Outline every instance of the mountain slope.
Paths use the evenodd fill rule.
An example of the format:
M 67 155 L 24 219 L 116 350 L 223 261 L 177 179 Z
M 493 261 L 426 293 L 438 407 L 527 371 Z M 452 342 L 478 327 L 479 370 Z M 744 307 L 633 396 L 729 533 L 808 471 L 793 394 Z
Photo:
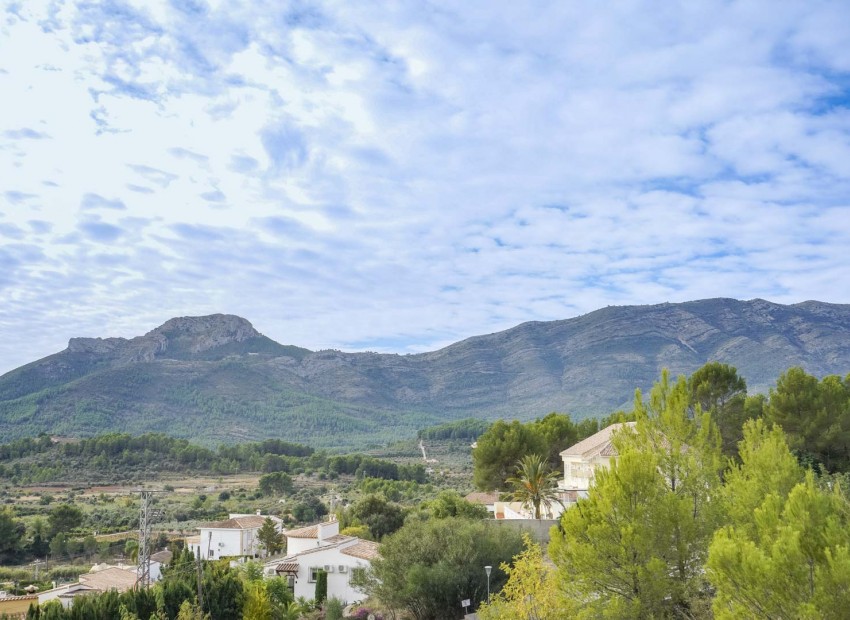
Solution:
M 557 409 L 580 416 L 605 413 L 630 404 L 635 387 L 648 388 L 666 366 L 675 374 L 692 372 L 707 361 L 717 360 L 735 365 L 753 391 L 766 391 L 782 371 L 797 364 L 815 375 L 844 374 L 850 370 L 850 306 L 810 302 L 788 306 L 757 300 L 710 299 L 679 304 L 609 307 L 569 320 L 526 323 L 502 332 L 470 338 L 434 352 L 406 356 L 309 350 L 277 343 L 258 333 L 246 319 L 227 315 L 176 318 L 138 338 L 72 338 L 66 350 L 0 376 L 0 436 L 6 439 L 44 431 L 69 435 L 92 434 L 106 430 L 161 431 L 209 444 L 277 436 L 321 446 L 361 446 L 411 433 L 420 426 L 461 417 L 535 417 Z

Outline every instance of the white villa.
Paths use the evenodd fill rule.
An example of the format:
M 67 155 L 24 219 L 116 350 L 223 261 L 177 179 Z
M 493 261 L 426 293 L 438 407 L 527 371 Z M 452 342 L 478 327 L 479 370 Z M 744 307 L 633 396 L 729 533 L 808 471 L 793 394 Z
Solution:
M 600 467 L 609 468 L 612 459 L 618 456 L 612 442 L 614 432 L 621 428 L 634 426 L 634 422 L 613 424 L 566 449 L 560 453 L 564 466 L 564 478 L 558 483 L 560 504 L 556 503 L 541 506 L 543 519 L 557 519 L 565 509 L 574 506 L 578 499 L 586 497 L 596 471 Z M 494 515 L 496 519 L 533 519 L 532 509 L 519 502 L 506 502 L 496 501 L 494 505 Z
M 197 556 L 199 549 L 202 559 L 215 560 L 222 558 L 230 558 L 234 559 L 258 557 L 261 547 L 257 535 L 266 518 L 270 518 L 274 521 L 278 531 L 282 531 L 281 520 L 277 517 L 269 517 L 259 514 L 231 514 L 227 520 L 205 524 L 199 528 L 199 535 L 187 538 L 187 545 L 193 555 Z
M 378 557 L 378 543 L 351 536 L 339 535 L 339 521 L 332 520 L 322 523 L 284 532 L 287 539 L 287 556 L 264 564 L 264 574 L 268 576 L 278 575 L 287 579 L 295 597 L 314 598 L 317 575 L 321 569 L 328 573 L 327 598 L 335 597 L 348 604 L 365 598 L 365 594 L 350 584 L 351 576 L 370 567 L 372 560 Z
M 617 453 L 612 443 L 614 432 L 623 428 L 634 428 L 635 422 L 627 422 L 610 425 L 591 436 L 566 449 L 560 453 L 564 464 L 564 478 L 559 484 L 562 494 L 562 502 L 568 507 L 575 504 L 578 499 L 587 497 L 588 490 L 593 480 L 596 470 L 601 467 L 609 468 L 612 458 L 616 458 Z

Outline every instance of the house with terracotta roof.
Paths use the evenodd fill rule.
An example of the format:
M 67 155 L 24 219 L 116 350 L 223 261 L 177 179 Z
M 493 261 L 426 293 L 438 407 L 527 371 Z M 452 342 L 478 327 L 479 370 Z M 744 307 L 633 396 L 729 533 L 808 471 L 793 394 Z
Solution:
M 241 559 L 258 557 L 261 547 L 257 534 L 268 516 L 259 514 L 231 514 L 227 520 L 209 523 L 199 527 L 199 535 L 187 538 L 185 543 L 196 558 L 199 551 L 201 559 L 214 560 L 224 558 Z M 274 521 L 278 531 L 282 531 L 281 520 L 276 517 L 269 517 Z
M 332 520 L 284 532 L 287 539 L 287 557 L 264 564 L 265 576 L 280 576 L 286 578 L 295 597 L 314 598 L 318 572 L 324 570 L 328 575 L 328 598 L 336 597 L 347 604 L 364 599 L 366 595 L 351 584 L 351 578 L 359 572 L 370 568 L 372 560 L 378 557 L 378 543 L 340 534 L 338 521 Z
M 292 555 L 309 549 L 313 549 L 325 545 L 329 539 L 339 535 L 339 522 L 332 515 L 331 518 L 327 521 L 304 527 L 285 531 L 284 534 L 287 540 L 287 554 Z
M 5 615 L 2 617 L 25 619 L 30 605 L 38 602 L 38 598 L 35 594 L 27 595 L 8 595 L 4 590 L 0 594 L 0 614 Z
M 559 484 L 562 494 L 562 500 L 566 506 L 573 504 L 580 498 L 587 497 L 588 490 L 593 481 L 595 473 L 599 468 L 606 468 L 610 467 L 611 460 L 617 457 L 617 452 L 612 442 L 615 432 L 624 429 L 632 429 L 635 425 L 634 421 L 610 425 L 591 436 L 569 447 L 560 453 L 564 466 L 564 478 Z
M 133 588 L 137 581 L 136 566 L 114 566 L 106 564 L 97 564 L 89 572 L 80 575 L 77 582 L 66 584 L 41 592 L 37 594 L 37 603 L 41 605 L 52 600 L 59 600 L 64 607 L 70 607 L 75 597 L 83 595 L 104 593 L 113 590 L 117 592 L 124 592 Z
M 477 491 L 467 494 L 463 499 L 475 504 L 483 505 L 492 516 L 495 512 L 495 506 L 499 499 L 499 494 L 496 492 L 482 492 Z

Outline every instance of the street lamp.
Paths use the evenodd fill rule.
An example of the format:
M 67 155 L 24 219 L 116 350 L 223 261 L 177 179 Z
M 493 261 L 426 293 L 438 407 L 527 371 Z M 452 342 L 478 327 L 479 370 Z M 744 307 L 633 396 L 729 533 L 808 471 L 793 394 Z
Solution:
M 492 568 L 493 567 L 488 565 L 484 567 L 485 572 L 487 577 L 487 601 L 489 605 L 490 599 L 490 576 Z

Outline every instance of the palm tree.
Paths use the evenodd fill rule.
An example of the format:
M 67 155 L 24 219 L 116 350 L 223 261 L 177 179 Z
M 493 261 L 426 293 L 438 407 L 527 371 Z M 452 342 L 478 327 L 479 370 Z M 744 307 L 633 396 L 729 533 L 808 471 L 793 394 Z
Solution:
M 128 539 L 125 544 L 124 552 L 127 557 L 134 563 L 138 562 L 139 550 L 139 544 L 138 540 L 134 539 Z
M 524 506 L 531 505 L 534 509 L 535 519 L 541 519 L 541 506 L 547 506 L 553 503 L 560 503 L 557 487 L 561 472 L 555 471 L 550 471 L 546 462 L 540 455 L 530 453 L 517 462 L 516 476 L 507 480 L 507 484 L 512 487 L 511 500 L 521 502 Z

